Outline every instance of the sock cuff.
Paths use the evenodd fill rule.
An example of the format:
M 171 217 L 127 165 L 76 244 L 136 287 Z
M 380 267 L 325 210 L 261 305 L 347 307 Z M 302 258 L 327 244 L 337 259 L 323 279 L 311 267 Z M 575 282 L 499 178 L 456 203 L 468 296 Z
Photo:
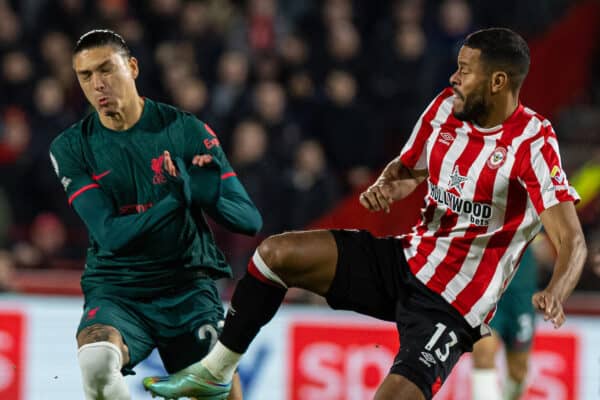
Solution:
M 116 353 L 118 360 L 120 366 L 122 362 L 122 353 L 120 348 L 114 344 L 110 342 L 106 341 L 102 341 L 100 342 L 95 342 L 87 344 L 82 345 L 78 350 L 78 356 L 84 351 L 90 349 L 101 349 L 103 348 Z
M 473 375 L 489 377 L 490 376 L 496 376 L 496 369 L 494 368 L 473 368 L 473 372 L 472 370 Z
M 282 279 L 269 268 L 257 250 L 256 249 L 249 263 L 248 268 L 248 272 L 256 278 L 265 283 L 280 287 L 287 289 L 288 287 Z

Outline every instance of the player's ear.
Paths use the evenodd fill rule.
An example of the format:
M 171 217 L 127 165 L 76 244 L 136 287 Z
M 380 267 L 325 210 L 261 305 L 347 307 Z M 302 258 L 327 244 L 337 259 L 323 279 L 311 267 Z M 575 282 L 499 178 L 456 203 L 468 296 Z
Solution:
M 492 73 L 491 82 L 491 93 L 494 94 L 498 93 L 504 89 L 508 84 L 508 77 L 506 72 L 502 71 L 495 71 Z
M 132 77 L 135 79 L 138 77 L 139 73 L 139 67 L 137 59 L 134 57 L 129 57 L 128 64 L 129 67 L 131 72 Z

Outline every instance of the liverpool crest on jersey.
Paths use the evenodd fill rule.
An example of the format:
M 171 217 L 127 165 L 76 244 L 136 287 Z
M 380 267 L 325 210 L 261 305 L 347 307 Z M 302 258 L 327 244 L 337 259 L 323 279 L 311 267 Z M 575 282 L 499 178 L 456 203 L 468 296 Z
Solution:
M 151 160 L 151 168 L 154 174 L 153 179 L 153 184 L 162 184 L 166 182 L 166 178 L 164 175 L 163 171 L 164 155 L 160 155 L 160 156 Z

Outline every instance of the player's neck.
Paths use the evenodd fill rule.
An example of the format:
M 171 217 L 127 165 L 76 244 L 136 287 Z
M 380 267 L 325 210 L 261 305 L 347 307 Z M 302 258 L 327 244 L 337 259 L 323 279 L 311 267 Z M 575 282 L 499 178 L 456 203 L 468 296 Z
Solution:
M 502 124 L 513 114 L 519 105 L 518 98 L 518 94 L 513 94 L 511 93 L 494 100 L 497 101 L 490 109 L 488 113 L 475 121 L 477 125 L 483 128 L 492 128 Z
M 144 106 L 144 99 L 137 95 L 132 101 L 126 104 L 114 113 L 106 114 L 99 114 L 102 125 L 109 129 L 117 131 L 123 131 L 129 129 L 138 122 L 142 114 Z

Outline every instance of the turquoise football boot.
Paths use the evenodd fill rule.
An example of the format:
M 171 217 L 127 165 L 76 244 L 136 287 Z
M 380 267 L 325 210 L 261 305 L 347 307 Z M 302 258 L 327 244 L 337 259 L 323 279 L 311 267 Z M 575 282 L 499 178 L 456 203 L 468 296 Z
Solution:
M 185 370 L 176 373 L 165 377 L 150 377 L 144 378 L 143 382 L 144 388 L 150 392 L 154 398 L 156 396 L 161 396 L 166 399 L 178 399 L 184 397 L 194 398 L 198 400 L 226 400 L 231 389 L 231 382 L 227 383 L 218 383 L 215 379 L 206 369 L 202 368 L 201 372 L 197 374 L 193 374 Z

